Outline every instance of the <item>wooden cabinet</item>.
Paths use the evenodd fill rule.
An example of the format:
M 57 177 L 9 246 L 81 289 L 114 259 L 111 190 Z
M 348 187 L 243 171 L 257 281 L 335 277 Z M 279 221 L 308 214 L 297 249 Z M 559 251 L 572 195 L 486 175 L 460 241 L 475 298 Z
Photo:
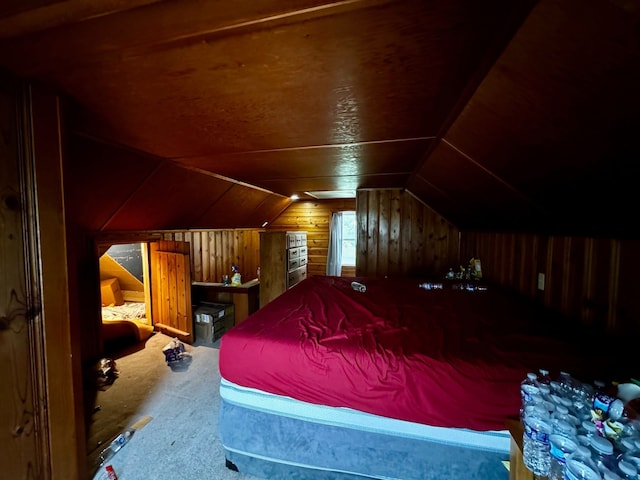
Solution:
M 307 234 L 303 231 L 271 231 L 260 233 L 260 307 L 265 305 L 288 289 L 305 279 L 307 275 Z

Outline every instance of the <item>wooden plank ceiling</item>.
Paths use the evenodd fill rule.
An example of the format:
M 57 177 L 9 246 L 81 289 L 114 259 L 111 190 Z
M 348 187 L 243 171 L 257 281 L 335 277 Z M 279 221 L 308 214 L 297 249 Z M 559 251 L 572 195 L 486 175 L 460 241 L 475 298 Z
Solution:
M 90 216 L 92 230 L 257 227 L 275 218 L 289 203 L 288 196 L 314 190 L 373 188 L 405 188 L 463 230 L 522 231 L 626 238 L 637 236 L 632 216 L 624 212 L 638 206 L 635 184 L 640 175 L 637 133 L 640 128 L 640 20 L 638 2 L 621 0 L 487 0 L 407 1 L 373 0 L 256 0 L 248 2 L 225 2 L 218 0 L 11 0 L 0 4 L 0 65 L 13 74 L 49 85 L 67 99 L 68 130 L 73 143 L 66 171 L 71 198 L 87 198 L 100 192 L 101 204 L 73 205 L 78 215 Z M 125 169 L 129 177 L 115 193 L 110 190 Z M 121 154 L 95 151 L 94 141 Z

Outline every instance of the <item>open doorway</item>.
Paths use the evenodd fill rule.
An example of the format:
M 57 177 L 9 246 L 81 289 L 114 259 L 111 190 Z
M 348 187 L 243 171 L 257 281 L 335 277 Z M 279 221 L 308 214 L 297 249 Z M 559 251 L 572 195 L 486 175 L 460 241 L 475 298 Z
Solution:
M 131 345 L 146 341 L 154 330 L 151 312 L 148 252 L 147 243 L 112 244 L 99 258 L 100 278 L 102 334 L 104 350 L 108 355 Z
M 93 473 L 98 470 L 100 452 L 119 434 L 146 415 L 145 406 L 147 399 L 161 383 L 163 376 L 171 372 L 166 363 L 163 349 L 174 337 L 191 344 L 193 339 L 191 305 L 191 289 L 189 243 L 168 241 L 155 237 L 137 238 L 133 235 L 124 238 L 108 236 L 97 243 L 101 305 L 101 337 L 103 345 L 103 360 L 114 363 L 111 377 L 98 377 L 98 382 L 91 382 L 85 394 L 87 421 L 87 447 L 89 467 Z

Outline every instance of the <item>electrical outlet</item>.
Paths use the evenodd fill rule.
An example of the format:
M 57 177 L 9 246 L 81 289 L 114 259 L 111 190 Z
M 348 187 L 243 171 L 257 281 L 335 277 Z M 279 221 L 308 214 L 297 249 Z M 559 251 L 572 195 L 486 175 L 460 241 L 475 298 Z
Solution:
M 540 290 L 544 290 L 545 288 L 545 274 L 543 273 L 538 273 L 538 289 Z

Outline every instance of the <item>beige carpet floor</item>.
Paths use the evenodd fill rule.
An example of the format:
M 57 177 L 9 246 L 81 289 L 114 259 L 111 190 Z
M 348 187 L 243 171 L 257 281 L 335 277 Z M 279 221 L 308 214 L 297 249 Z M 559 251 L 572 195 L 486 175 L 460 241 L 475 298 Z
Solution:
M 108 463 L 114 468 L 119 480 L 138 480 L 180 478 L 192 480 L 250 480 L 254 478 L 226 469 L 223 450 L 218 438 L 219 387 L 218 350 L 213 344 L 186 345 L 190 361 L 181 362 L 172 367 L 167 365 L 162 349 L 172 338 L 156 332 L 145 342 L 130 346 L 112 355 L 118 374 L 114 382 L 95 391 L 94 409 L 87 424 L 88 460 L 94 480 L 106 478 L 105 468 L 98 465 L 99 454 L 118 434 L 141 420 L 149 421 L 135 432 L 129 441 Z

